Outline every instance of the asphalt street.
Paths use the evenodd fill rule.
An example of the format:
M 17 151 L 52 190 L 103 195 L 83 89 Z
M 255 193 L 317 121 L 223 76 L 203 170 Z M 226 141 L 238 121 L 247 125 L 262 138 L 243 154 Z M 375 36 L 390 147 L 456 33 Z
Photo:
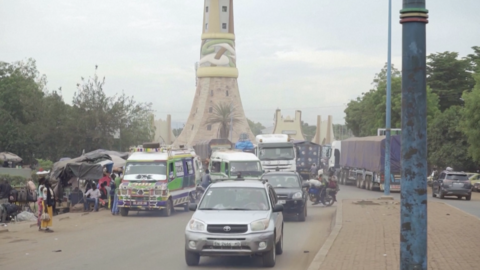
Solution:
M 188 267 L 184 260 L 184 229 L 192 213 L 178 209 L 171 217 L 163 217 L 157 214 L 144 212 L 132 213 L 127 217 L 112 216 L 107 210 L 82 216 L 81 214 L 65 214 L 65 220 L 55 222 L 53 228 L 55 232 L 50 234 L 38 232 L 34 227 L 15 231 L 15 225 L 10 225 L 11 232 L 0 234 L 0 270 L 16 269 L 47 269 L 51 270 L 78 269 L 131 269 L 148 268 L 173 270 L 190 269 L 263 269 L 261 259 L 254 257 L 202 258 L 198 267 Z M 276 269 L 306 269 L 326 239 L 330 231 L 330 226 L 336 205 L 331 207 L 313 206 L 309 202 L 307 222 L 299 222 L 287 219 L 285 223 L 284 253 L 277 257 Z M 432 198 L 429 191 L 429 200 L 439 201 L 449 204 L 474 215 L 480 218 L 480 193 L 474 193 L 471 201 L 452 199 L 441 200 L 437 198 Z M 365 190 L 352 186 L 340 186 L 339 199 L 374 199 L 382 196 L 382 192 Z M 395 199 L 400 199 L 400 193 L 391 193 Z
M 4 270 L 11 269 L 47 269 L 51 270 L 80 269 L 170 269 L 174 270 L 189 269 L 263 269 L 261 259 L 257 257 L 237 257 L 217 258 L 202 257 L 198 267 L 187 267 L 184 258 L 184 229 L 193 213 L 178 209 L 171 217 L 163 217 L 157 214 L 144 212 L 132 213 L 127 217 L 113 216 L 106 211 L 85 215 L 71 214 L 71 218 L 56 222 L 52 228 L 56 231 L 50 234 L 38 232 L 35 228 L 30 228 L 20 231 L 0 234 L 0 269 Z M 288 219 L 285 223 L 284 234 L 284 253 L 277 257 L 276 269 L 306 269 L 327 237 L 330 231 L 330 226 L 335 209 L 335 205 L 331 207 L 313 206 L 309 203 L 307 220 L 303 222 Z

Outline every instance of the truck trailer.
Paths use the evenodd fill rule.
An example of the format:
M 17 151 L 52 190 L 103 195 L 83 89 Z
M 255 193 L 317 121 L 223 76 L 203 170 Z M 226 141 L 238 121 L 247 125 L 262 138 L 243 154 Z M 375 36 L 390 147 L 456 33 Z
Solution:
M 297 152 L 296 165 L 297 172 L 301 175 L 304 180 L 310 180 L 310 175 L 311 165 L 314 164 L 319 168 L 320 163 L 321 165 L 322 150 L 322 146 L 308 141 L 293 141 Z
M 372 136 L 368 137 L 356 137 L 341 141 L 339 146 L 334 148 L 339 151 L 332 151 L 332 156 L 329 158 L 334 162 L 329 164 L 336 168 L 339 179 L 340 184 L 353 184 L 360 188 L 370 190 L 384 190 L 384 183 L 385 177 L 384 173 L 385 163 L 385 136 Z M 390 168 L 391 172 L 390 179 L 390 190 L 393 192 L 400 192 L 401 166 L 401 135 L 391 136 L 391 149 Z

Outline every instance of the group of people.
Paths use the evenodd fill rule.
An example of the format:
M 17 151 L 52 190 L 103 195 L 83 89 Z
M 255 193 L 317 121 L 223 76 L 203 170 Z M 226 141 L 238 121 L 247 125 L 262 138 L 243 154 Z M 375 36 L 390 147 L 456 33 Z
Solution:
M 94 204 L 94 211 L 98 212 L 100 204 L 104 206 L 110 201 L 110 208 L 113 215 L 118 215 L 119 211 L 117 206 L 118 202 L 118 196 L 117 194 L 119 186 L 121 182 L 121 176 L 122 172 L 109 174 L 107 171 L 104 171 L 103 176 L 98 182 L 97 184 L 91 182 L 87 184 L 84 202 L 84 211 L 89 211 L 90 204 Z

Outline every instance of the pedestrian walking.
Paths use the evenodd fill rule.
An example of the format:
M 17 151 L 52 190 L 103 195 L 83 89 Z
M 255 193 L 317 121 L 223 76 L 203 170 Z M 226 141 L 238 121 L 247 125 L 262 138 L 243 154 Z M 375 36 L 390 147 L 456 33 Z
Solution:
M 39 210 L 38 221 L 39 231 L 42 231 L 45 227 L 45 232 L 54 232 L 48 227 L 52 227 L 53 225 L 53 194 L 50 183 L 43 176 L 39 181 L 39 193 L 40 195 L 37 201 Z
M 119 187 L 121 183 L 121 179 L 120 175 L 116 177 L 114 183 L 115 183 L 114 196 L 114 200 L 112 210 L 112 215 L 117 215 L 119 214 L 118 203 L 118 197 Z

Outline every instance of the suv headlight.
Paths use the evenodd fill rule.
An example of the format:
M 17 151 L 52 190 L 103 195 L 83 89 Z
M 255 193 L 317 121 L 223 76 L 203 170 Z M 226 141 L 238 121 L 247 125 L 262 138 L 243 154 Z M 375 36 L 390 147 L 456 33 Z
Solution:
M 191 219 L 188 225 L 189 230 L 194 231 L 202 232 L 206 231 L 206 224 L 198 220 L 195 219 Z
M 302 197 L 302 193 L 300 192 L 295 193 L 292 197 L 294 199 L 301 199 Z
M 269 223 L 269 219 L 262 219 L 260 220 L 255 221 L 251 223 L 250 224 L 251 230 L 254 231 L 259 231 L 266 230 L 268 227 Z

